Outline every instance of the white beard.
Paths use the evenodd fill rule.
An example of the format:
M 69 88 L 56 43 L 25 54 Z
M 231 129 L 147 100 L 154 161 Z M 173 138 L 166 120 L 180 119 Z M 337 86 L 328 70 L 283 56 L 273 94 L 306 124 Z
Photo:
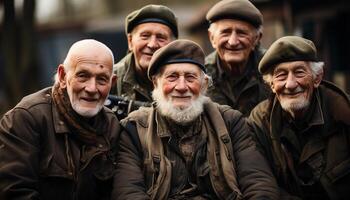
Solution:
M 93 117 L 98 114 L 99 111 L 103 108 L 103 104 L 98 104 L 95 108 L 91 109 L 91 108 L 88 109 L 80 106 L 78 102 L 75 103 L 71 102 L 72 108 L 80 115 L 84 117 L 88 117 L 87 118 Z
M 78 113 L 80 115 L 88 118 L 96 116 L 103 107 L 104 105 L 104 101 L 100 101 L 94 108 L 86 108 L 80 105 L 78 94 L 73 94 L 72 90 L 69 88 L 67 88 L 68 97 L 69 97 L 71 105 L 74 111 Z
M 166 99 L 162 91 L 161 87 L 157 87 L 153 90 L 152 95 L 153 99 L 156 103 L 157 107 L 157 109 L 160 113 L 162 115 L 169 118 L 175 122 L 181 125 L 185 125 L 195 120 L 203 111 L 203 108 L 204 102 L 209 98 L 207 97 L 201 93 L 198 97 L 198 98 L 192 101 L 191 102 L 189 106 L 185 108 L 180 108 L 174 107 L 171 101 Z
M 306 99 L 302 97 L 303 98 L 293 99 L 285 99 L 281 101 L 280 102 L 282 108 L 286 111 L 292 114 L 293 117 L 295 115 L 293 114 L 299 111 L 304 110 L 310 105 L 310 104 L 309 100 Z

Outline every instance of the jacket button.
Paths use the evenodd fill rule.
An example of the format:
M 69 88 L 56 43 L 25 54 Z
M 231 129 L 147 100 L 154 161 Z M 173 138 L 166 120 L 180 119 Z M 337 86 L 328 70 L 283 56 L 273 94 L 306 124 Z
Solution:
M 104 146 L 102 144 L 98 144 L 98 147 L 101 148 Z
M 59 124 L 62 125 L 65 123 L 63 121 L 59 121 Z

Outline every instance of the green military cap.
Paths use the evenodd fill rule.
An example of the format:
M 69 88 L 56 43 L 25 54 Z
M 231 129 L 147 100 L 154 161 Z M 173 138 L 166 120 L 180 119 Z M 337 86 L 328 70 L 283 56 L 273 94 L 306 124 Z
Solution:
M 211 23 L 221 19 L 236 19 L 248 22 L 249 23 L 256 27 L 259 27 L 263 22 L 263 17 L 260 11 L 248 0 L 223 0 L 221 1 L 220 1 L 211 8 L 208 12 L 206 16 L 206 19 Z
M 191 63 L 196 65 L 202 70 L 206 73 L 206 69 L 204 65 L 205 55 L 202 49 L 198 44 L 194 42 L 189 40 L 180 39 L 174 41 L 159 49 L 153 55 L 149 65 L 148 72 L 148 77 L 151 81 L 152 76 L 159 72 L 159 69 L 165 65 L 169 64 L 178 63 Z
M 260 73 L 264 74 L 277 64 L 284 62 L 297 61 L 317 61 L 317 51 L 315 46 L 313 42 L 304 38 L 296 36 L 286 36 L 277 40 L 271 45 L 262 58 L 259 64 L 258 68 Z
M 131 32 L 137 25 L 150 22 L 163 24 L 169 27 L 177 39 L 178 35 L 177 19 L 175 15 L 171 9 L 165 6 L 161 5 L 154 5 L 150 4 L 152 5 L 147 5 L 138 10 L 136 10 L 132 12 L 126 17 L 125 22 L 125 29 L 127 34 Z

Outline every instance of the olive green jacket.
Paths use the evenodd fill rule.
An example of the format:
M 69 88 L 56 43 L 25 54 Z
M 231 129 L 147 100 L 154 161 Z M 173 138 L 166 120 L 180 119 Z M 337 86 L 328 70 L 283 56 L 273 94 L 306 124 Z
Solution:
M 302 198 L 311 199 L 310 195 L 317 195 L 317 191 L 312 191 L 307 194 L 303 194 L 308 184 L 314 185 L 318 184 L 322 185 L 320 189 L 328 194 L 328 198 L 323 195 L 322 199 L 346 199 L 350 197 L 350 192 L 349 188 L 350 182 L 350 103 L 349 96 L 334 85 L 328 82 L 323 81 L 319 87 L 314 92 L 313 100 L 310 106 L 310 110 L 306 119 L 302 120 L 303 125 L 301 130 L 294 128 L 287 122 L 291 120 L 282 109 L 276 97 L 263 101 L 252 111 L 248 121 L 254 132 L 254 137 L 257 141 L 258 148 L 260 148 L 270 163 L 272 169 L 278 179 L 279 185 L 289 193 Z M 309 179 L 307 179 L 301 174 L 306 174 L 309 169 Z
M 146 102 L 151 102 L 152 100 L 151 94 L 151 90 L 141 85 L 136 79 L 137 79 L 137 75 L 135 69 L 135 64 L 134 57 L 133 53 L 129 53 L 121 60 L 116 64 L 115 63 L 113 71 L 117 76 L 116 86 L 115 84 L 111 90 L 111 94 L 126 97 L 130 100 L 134 100 Z
M 263 54 L 263 50 L 260 49 L 251 53 L 244 75 L 237 80 L 233 85 L 227 85 L 231 82 L 231 78 L 222 74 L 223 70 L 219 68 L 219 59 L 218 55 L 216 51 L 212 53 L 206 57 L 205 65 L 207 69 L 208 74 L 212 77 L 213 82 L 212 86 L 208 88 L 208 95 L 213 101 L 224 105 L 228 105 L 233 108 L 238 110 L 244 114 L 244 116 L 248 116 L 251 110 L 260 102 L 266 99 L 270 95 L 270 90 L 263 80 L 257 69 L 258 64 Z M 229 86 L 233 91 L 237 91 L 236 96 L 230 91 Z
M 203 125 L 208 131 L 207 137 L 196 151 L 191 169 L 186 168 L 184 159 L 171 147 L 176 144 L 170 131 L 160 128 L 158 113 L 153 107 L 140 109 L 132 113 L 121 122 L 128 131 L 121 134 L 119 145 L 120 149 L 117 161 L 119 166 L 116 173 L 112 198 L 119 199 L 166 199 L 171 196 L 175 196 L 177 200 L 184 191 L 182 184 L 183 174 L 190 173 L 191 177 L 195 177 L 199 195 L 210 195 L 211 199 L 261 199 L 278 199 L 279 193 L 275 180 L 265 160 L 257 150 L 249 132 L 246 122 L 241 113 L 226 106 L 221 106 L 209 100 L 204 106 L 203 118 Z

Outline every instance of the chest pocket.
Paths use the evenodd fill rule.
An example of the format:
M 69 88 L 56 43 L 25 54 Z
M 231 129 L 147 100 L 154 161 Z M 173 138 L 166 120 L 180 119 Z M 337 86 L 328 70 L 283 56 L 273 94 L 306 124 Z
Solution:
M 338 131 L 341 133 L 335 134 L 329 140 L 329 142 L 327 152 L 327 163 L 329 163 L 326 169 L 325 173 L 331 182 L 331 183 L 335 183 L 340 180 L 346 176 L 350 177 L 350 136 L 348 131 L 345 127 L 343 131 Z

